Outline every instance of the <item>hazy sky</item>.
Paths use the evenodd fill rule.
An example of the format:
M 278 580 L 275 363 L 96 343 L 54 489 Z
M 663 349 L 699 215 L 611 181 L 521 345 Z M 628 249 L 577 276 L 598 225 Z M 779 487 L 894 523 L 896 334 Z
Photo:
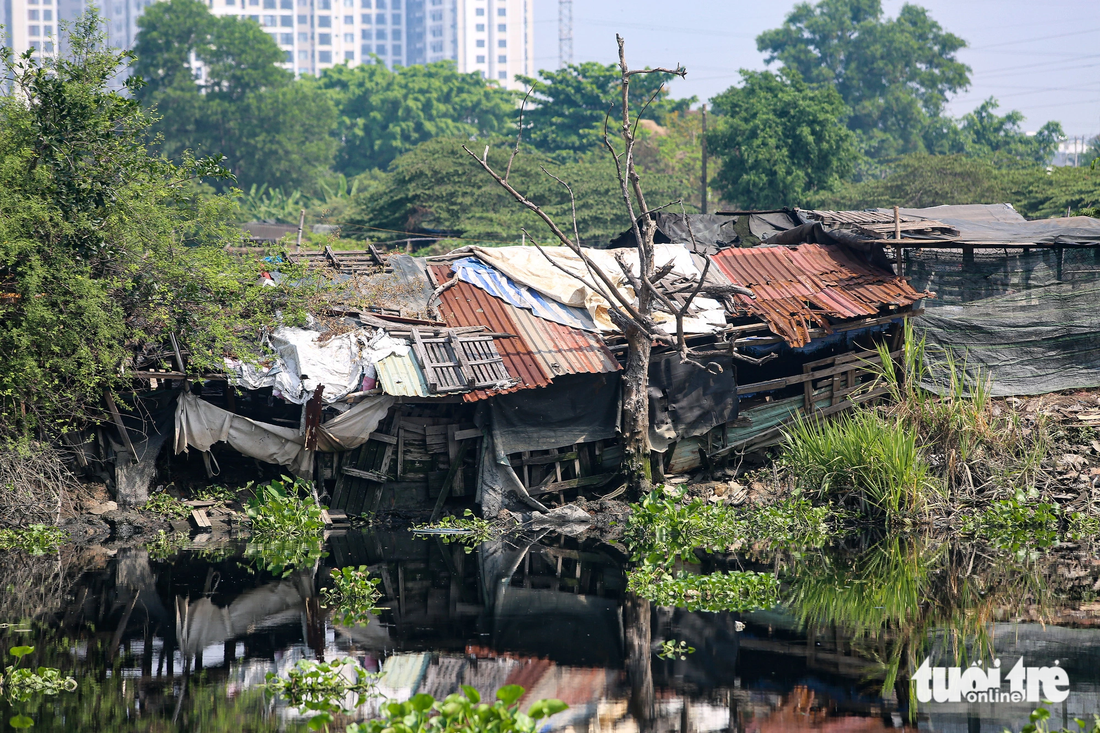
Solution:
M 1016 108 L 1026 115 L 1025 128 L 1032 131 L 1051 119 L 1060 121 L 1068 135 L 1100 134 L 1100 3 L 1090 0 L 919 0 L 945 29 L 965 39 L 969 44 L 958 57 L 972 68 L 971 87 L 951 100 L 948 112 L 959 117 L 991 95 L 1001 101 L 1000 113 Z M 671 66 L 681 62 L 688 70 L 687 79 L 670 85 L 673 96 L 695 96 L 704 101 L 738 81 L 738 68 L 764 69 L 763 56 L 756 50 L 755 37 L 762 31 L 779 26 L 795 3 L 787 0 L 722 0 L 573 0 L 573 61 L 597 60 L 606 63 L 615 60 L 615 32 L 621 33 L 627 41 L 627 60 L 634 66 Z M 554 0 L 534 0 L 536 68 L 555 68 L 558 64 L 558 3 Z M 895 16 L 903 3 L 899 0 L 883 0 L 887 15 Z

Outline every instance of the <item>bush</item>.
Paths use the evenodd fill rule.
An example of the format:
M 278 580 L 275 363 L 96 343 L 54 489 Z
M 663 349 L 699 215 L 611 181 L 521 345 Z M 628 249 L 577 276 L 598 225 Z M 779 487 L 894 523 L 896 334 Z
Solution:
M 322 508 L 313 501 L 310 492 L 311 483 L 307 480 L 282 476 L 279 480 L 257 487 L 254 496 L 245 504 L 245 511 L 252 523 L 253 535 L 265 536 L 275 539 L 289 539 L 315 535 L 322 531 L 324 526 L 321 517 Z
M 463 694 L 452 694 L 440 702 L 427 694 L 418 694 L 405 703 L 392 702 L 382 706 L 382 715 L 379 719 L 349 726 L 346 733 L 511 733 L 534 733 L 539 728 L 538 721 L 569 708 L 564 702 L 554 699 L 535 701 L 526 714 L 519 712 L 518 703 L 525 689 L 517 685 L 508 685 L 499 689 L 496 694 L 497 699 L 493 704 L 483 703 L 477 690 L 469 686 L 462 686 Z
M 932 475 L 928 463 L 919 450 L 916 433 L 912 425 L 865 408 L 829 421 L 798 418 L 785 430 L 786 462 L 802 487 L 817 492 L 820 497 L 836 498 L 845 502 L 854 500 L 862 512 L 890 517 L 917 513 L 927 509 L 939 495 L 939 483 Z

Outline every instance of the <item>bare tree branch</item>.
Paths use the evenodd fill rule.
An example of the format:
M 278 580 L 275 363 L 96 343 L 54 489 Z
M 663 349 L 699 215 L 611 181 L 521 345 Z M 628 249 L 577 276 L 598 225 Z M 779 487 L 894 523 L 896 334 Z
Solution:
M 540 217 L 547 225 L 558 239 L 580 257 L 595 275 L 600 280 L 605 284 L 609 293 L 620 302 L 621 306 L 630 313 L 632 318 L 640 323 L 644 322 L 640 315 L 618 290 L 601 268 L 592 261 L 579 245 L 571 241 L 550 217 L 543 210 L 520 193 L 493 170 L 486 160 L 481 160 L 463 144 L 463 149 L 474 159 L 507 191 L 520 203 Z
M 517 134 L 515 146 L 509 159 L 503 179 L 506 183 L 509 179 L 514 159 L 518 156 L 521 140 L 523 128 L 523 120 L 526 104 L 533 91 L 533 87 L 530 87 L 526 93 L 521 104 L 520 112 L 517 127 Z

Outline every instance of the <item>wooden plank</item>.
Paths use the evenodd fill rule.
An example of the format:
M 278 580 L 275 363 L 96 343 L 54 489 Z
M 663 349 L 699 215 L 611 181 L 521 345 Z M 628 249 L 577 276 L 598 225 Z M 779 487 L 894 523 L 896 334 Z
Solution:
M 438 377 L 433 367 L 420 333 L 419 329 L 413 328 L 411 332 L 413 339 L 413 347 L 422 363 L 429 392 L 434 393 L 438 391 L 439 385 Z
M 460 445 L 456 458 L 451 463 L 447 476 L 444 480 L 443 486 L 437 498 L 431 517 L 431 523 L 437 522 L 440 518 L 443 506 L 450 493 L 451 485 L 455 476 L 460 469 L 464 457 L 467 449 L 471 443 L 465 442 Z
M 398 438 L 384 433 L 373 432 L 369 434 L 369 439 L 392 445 L 396 445 L 398 441 Z
M 618 474 L 613 473 L 607 473 L 591 476 L 571 479 L 530 488 L 528 493 L 532 496 L 562 491 L 570 489 L 597 486 L 601 485 L 609 481 Z
M 454 436 L 455 440 L 459 441 L 476 438 L 481 438 L 483 435 L 482 430 L 474 428 L 476 429 L 460 430 L 456 431 Z
M 186 368 L 176 336 L 174 333 L 170 332 L 169 335 L 173 350 L 177 368 L 181 372 L 186 372 Z
M 396 477 L 399 481 L 402 476 L 404 466 L 405 440 L 406 428 L 402 427 L 398 427 L 397 460 Z
M 210 529 L 212 525 L 204 509 L 196 509 L 191 512 L 191 518 L 198 529 Z
M 464 353 L 458 337 L 453 330 L 447 330 L 447 340 L 451 347 L 465 381 L 467 387 L 471 386 L 477 381 L 473 369 Z
M 137 463 L 138 459 L 137 455 L 116 405 L 112 394 L 109 389 L 104 391 L 106 402 L 113 421 L 120 434 L 126 448 L 130 454 L 132 463 Z
M 357 469 L 349 466 L 345 466 L 341 469 L 344 474 L 374 482 L 384 483 L 388 480 L 385 475 L 375 471 Z
M 573 461 L 578 458 L 578 451 L 573 451 L 568 453 L 551 454 L 526 458 L 523 458 L 518 465 L 528 466 Z
M 737 391 L 739 395 L 770 391 L 810 381 L 821 379 L 845 372 L 852 371 L 870 371 L 871 366 L 853 368 L 850 363 L 830 368 L 810 372 L 799 375 L 794 375 L 746 385 L 739 385 Z M 891 357 L 897 357 L 902 351 L 901 350 L 891 352 Z

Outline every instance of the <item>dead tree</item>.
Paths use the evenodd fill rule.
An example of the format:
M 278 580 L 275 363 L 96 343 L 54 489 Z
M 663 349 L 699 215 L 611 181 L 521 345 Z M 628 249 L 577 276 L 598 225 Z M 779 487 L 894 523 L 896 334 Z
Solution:
M 624 334 L 629 348 L 623 377 L 623 421 L 624 470 L 634 489 L 646 490 L 651 482 L 648 435 L 649 426 L 648 371 L 652 345 L 657 343 L 677 348 L 682 360 L 707 368 L 692 358 L 683 332 L 683 318 L 703 286 L 710 263 L 709 259 L 697 285 L 680 307 L 657 288 L 660 280 L 669 274 L 671 267 L 656 268 L 654 248 L 655 223 L 645 197 L 634 159 L 637 120 L 632 118 L 629 97 L 631 78 L 640 74 L 662 73 L 684 77 L 687 70 L 679 66 L 675 68 L 629 69 L 625 57 L 624 39 L 617 35 L 620 73 L 620 128 L 615 142 L 608 132 L 610 112 L 604 126 L 603 142 L 614 161 L 622 198 L 633 230 L 638 258 L 637 272 L 621 254 L 617 259 L 622 277 L 635 293 L 632 300 L 616 286 L 617 275 L 605 271 L 587 255 L 581 246 L 576 215 L 576 202 L 570 185 L 543 168 L 543 172 L 568 190 L 572 205 L 572 233 L 565 231 L 545 211 L 510 184 L 509 177 L 513 161 L 519 153 L 526 97 L 520 111 L 519 133 L 505 173 L 501 175 L 490 166 L 486 150 L 480 157 L 464 145 L 464 150 L 515 199 L 542 219 L 559 243 L 574 252 L 584 264 L 587 276 L 574 273 L 560 266 L 527 231 L 527 236 L 552 264 L 578 280 L 607 301 L 611 320 Z M 675 317 L 677 333 L 671 334 L 654 320 L 654 311 L 663 309 Z

